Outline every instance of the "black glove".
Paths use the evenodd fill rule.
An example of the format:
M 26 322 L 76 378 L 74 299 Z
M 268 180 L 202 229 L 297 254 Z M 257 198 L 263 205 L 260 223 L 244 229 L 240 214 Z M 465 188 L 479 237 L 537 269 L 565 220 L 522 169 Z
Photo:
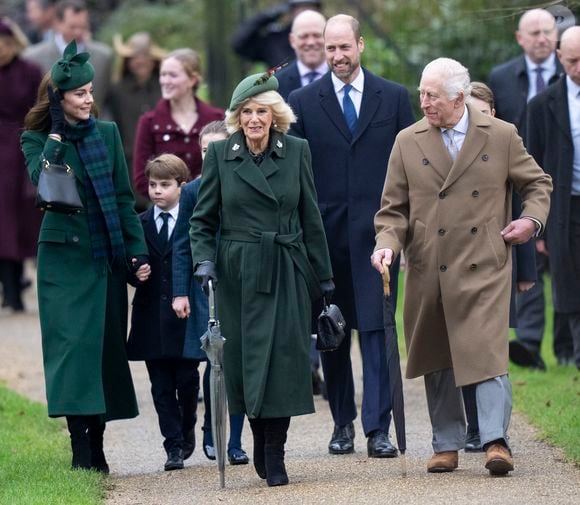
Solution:
M 213 261 L 206 260 L 208 261 L 203 261 L 198 264 L 193 275 L 194 278 L 200 283 L 203 290 L 207 297 L 209 295 L 209 280 L 212 280 L 215 290 L 215 286 L 217 283 L 217 278 L 215 264 Z
M 49 100 L 49 111 L 52 124 L 50 133 L 59 134 L 63 139 L 65 134 L 66 121 L 63 110 L 61 105 L 62 95 L 59 90 L 55 90 L 49 85 L 47 89 Z
M 328 280 L 322 281 L 320 282 L 320 286 L 325 302 L 328 306 L 331 302 L 333 294 L 335 289 L 335 285 L 332 279 Z
M 149 263 L 149 257 L 146 255 L 138 255 L 133 257 L 132 257 L 130 262 L 129 269 L 132 274 L 136 273 L 139 268 L 143 265 Z

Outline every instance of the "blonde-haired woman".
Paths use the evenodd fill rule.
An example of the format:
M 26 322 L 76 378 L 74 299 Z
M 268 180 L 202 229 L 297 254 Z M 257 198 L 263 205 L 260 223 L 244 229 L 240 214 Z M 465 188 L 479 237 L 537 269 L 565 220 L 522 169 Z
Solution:
M 275 77 L 266 74 L 247 77 L 234 90 L 226 120 L 231 137 L 209 144 L 196 206 L 191 219 L 191 246 L 196 278 L 207 293 L 210 278 L 218 282 L 217 295 L 219 317 L 227 340 L 224 353 L 224 370 L 230 414 L 247 414 L 254 438 L 254 466 L 259 476 L 271 486 L 288 484 L 288 478 L 284 463 L 284 447 L 291 416 L 314 412 L 309 355 L 311 324 L 311 301 L 323 294 L 329 299 L 334 288 L 327 244 L 315 193 L 309 148 L 306 141 L 286 135 L 290 123 L 295 120 L 293 112 L 276 91 L 278 83 Z
M 161 62 L 159 81 L 161 88 L 162 97 L 154 109 L 144 114 L 139 120 L 134 148 L 133 163 L 133 171 L 134 187 L 139 194 L 148 196 L 147 179 L 144 174 L 145 166 L 148 160 L 163 153 L 175 154 L 187 164 L 192 180 L 201 173 L 201 153 L 199 145 L 199 133 L 202 127 L 211 121 L 224 119 L 224 110 L 212 107 L 195 96 L 202 80 L 201 65 L 198 53 L 188 47 L 171 51 Z

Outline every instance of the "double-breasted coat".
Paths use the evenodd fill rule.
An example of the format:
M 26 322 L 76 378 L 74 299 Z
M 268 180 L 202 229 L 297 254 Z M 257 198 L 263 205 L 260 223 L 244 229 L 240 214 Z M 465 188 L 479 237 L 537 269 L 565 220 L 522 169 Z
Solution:
M 511 250 L 499 232 L 511 221 L 512 184 L 523 198 L 522 216 L 532 217 L 544 224 L 548 215 L 551 180 L 526 151 L 514 126 L 483 114 L 468 105 L 469 125 L 463 147 L 453 163 L 443 142 L 440 130 L 423 119 L 399 134 L 391 155 L 382 197 L 381 209 L 375 217 L 376 249 L 389 248 L 397 254 L 404 248 L 407 264 L 404 315 L 405 336 L 408 352 L 407 377 L 412 378 L 442 369 L 453 368 L 457 386 L 480 382 L 508 372 L 508 326 L 511 283 Z
M 530 153 L 552 178 L 554 186 L 545 237 L 548 245 L 555 311 L 562 313 L 580 312 L 580 251 L 573 251 L 570 246 L 570 211 L 574 157 L 574 144 L 572 138 L 567 93 L 566 76 L 532 99 L 528 105 L 529 111 L 528 133 L 526 142 Z
M 125 349 L 128 305 L 127 294 L 127 271 L 125 265 L 97 268 L 92 255 L 87 214 L 66 215 L 47 211 L 44 216 L 38 241 L 38 293 L 48 411 L 50 416 L 75 415 L 102 415 L 104 420 L 130 418 L 139 414 Z M 127 258 L 147 254 L 142 228 L 136 213 L 120 136 L 116 124 L 97 120 L 97 126 L 104 140 L 112 168 L 112 176 Z M 66 163 L 74 170 L 81 199 L 86 207 L 86 199 L 83 182 L 87 176 L 85 168 L 74 145 L 49 139 L 48 132 L 25 131 L 20 139 L 32 183 L 37 184 L 42 165 L 42 156 L 54 163 Z
M 145 166 L 149 160 L 161 154 L 168 153 L 176 155 L 184 161 L 189 168 L 191 180 L 200 175 L 202 166 L 201 149 L 199 145 L 199 134 L 204 125 L 216 120 L 222 120 L 224 116 L 224 111 L 195 98 L 198 116 L 197 120 L 189 132 L 184 132 L 171 116 L 170 100 L 161 99 L 154 109 L 142 115 L 139 120 L 134 144 L 133 165 L 133 181 L 136 192 L 148 198 L 148 182 L 145 172 Z
M 310 152 L 307 142 L 271 130 L 269 152 L 259 166 L 251 159 L 241 130 L 225 141 L 211 142 L 206 156 L 197 205 L 191 219 L 191 246 L 194 265 L 205 260 L 216 261 L 218 281 L 217 288 L 217 311 L 226 341 L 224 353 L 224 371 L 230 410 L 232 414 L 245 413 L 252 418 L 284 417 L 309 413 L 314 411 L 309 357 L 311 300 L 320 295 L 320 281 L 332 278 L 329 255 L 320 213 L 318 209 L 311 168 Z M 216 236 L 219 228 L 219 241 L 216 252 Z

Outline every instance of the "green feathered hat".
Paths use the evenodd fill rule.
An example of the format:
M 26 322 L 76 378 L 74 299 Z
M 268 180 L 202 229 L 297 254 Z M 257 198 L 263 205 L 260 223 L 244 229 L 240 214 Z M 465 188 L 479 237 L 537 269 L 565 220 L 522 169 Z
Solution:
M 233 93 L 229 107 L 230 112 L 236 110 L 245 100 L 263 92 L 270 91 L 276 91 L 279 85 L 278 81 L 270 71 L 262 74 L 254 74 L 245 78 L 238 84 Z
M 62 91 L 66 91 L 78 88 L 92 81 L 94 76 L 94 68 L 89 61 L 90 54 L 86 52 L 77 54 L 77 48 L 76 41 L 74 40 L 67 45 L 64 51 L 63 57 L 55 62 L 51 69 L 51 78 L 55 87 Z

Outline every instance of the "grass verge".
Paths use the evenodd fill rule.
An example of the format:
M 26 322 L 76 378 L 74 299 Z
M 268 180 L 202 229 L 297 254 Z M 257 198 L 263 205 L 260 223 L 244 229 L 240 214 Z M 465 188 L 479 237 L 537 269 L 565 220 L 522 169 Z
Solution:
M 46 413 L 46 406 L 27 400 L 0 384 L 0 504 L 22 505 L 101 505 L 104 500 L 104 478 L 95 472 L 70 470 L 70 450 L 69 439 L 62 421 L 49 419 Z

